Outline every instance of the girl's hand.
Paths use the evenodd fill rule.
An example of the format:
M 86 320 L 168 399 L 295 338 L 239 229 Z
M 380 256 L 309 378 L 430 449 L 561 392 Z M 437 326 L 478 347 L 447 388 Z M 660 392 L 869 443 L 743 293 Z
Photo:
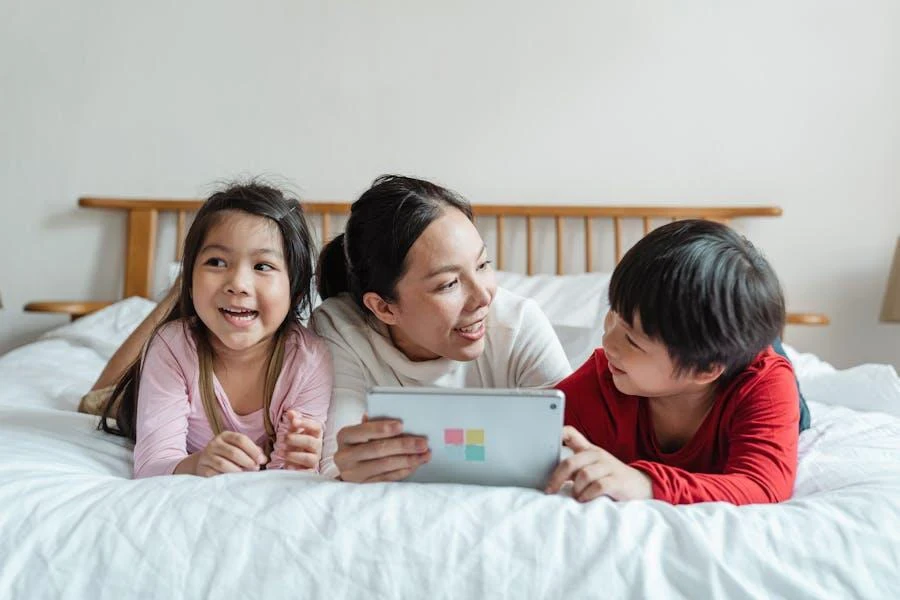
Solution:
M 317 471 L 321 457 L 322 449 L 323 428 L 321 424 L 313 420 L 303 418 L 292 409 L 285 413 L 285 418 L 289 426 L 289 431 L 282 442 L 280 441 L 275 444 L 275 451 L 284 458 L 284 469 L 295 470 L 302 470 Z
M 207 477 L 225 473 L 231 473 L 245 471 L 259 471 L 260 465 L 265 464 L 268 460 L 262 450 L 246 435 L 230 431 L 224 431 L 217 436 L 198 454 L 197 462 L 194 471 L 196 475 Z
M 574 455 L 561 462 L 554 471 L 545 490 L 548 493 L 556 493 L 566 481 L 573 480 L 572 496 L 580 502 L 587 502 L 605 494 L 616 501 L 625 500 L 649 499 L 653 497 L 651 479 L 643 472 L 628 466 L 603 449 L 590 443 L 581 433 L 571 426 L 566 426 L 563 431 L 563 443 L 574 451 Z
M 340 472 L 340 478 L 345 481 L 360 482 L 397 481 L 408 477 L 421 465 L 429 461 L 431 456 L 426 437 L 403 435 L 402 422 L 395 420 L 378 420 L 370 421 L 364 415 L 362 424 L 345 427 L 338 432 L 337 437 L 338 449 L 334 457 L 334 461 Z

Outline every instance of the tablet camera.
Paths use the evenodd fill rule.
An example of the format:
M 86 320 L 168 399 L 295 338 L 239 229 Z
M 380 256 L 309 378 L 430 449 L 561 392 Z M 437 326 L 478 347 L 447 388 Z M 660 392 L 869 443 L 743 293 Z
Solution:
M 557 404 L 555 403 L 551 403 L 550 405 L 550 409 L 553 410 L 557 409 Z

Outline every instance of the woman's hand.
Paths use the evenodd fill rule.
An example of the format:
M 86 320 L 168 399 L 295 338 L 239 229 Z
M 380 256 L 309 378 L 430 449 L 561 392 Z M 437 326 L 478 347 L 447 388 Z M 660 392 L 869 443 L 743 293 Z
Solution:
M 178 465 L 176 472 L 192 471 L 196 475 L 207 477 L 225 473 L 232 473 L 246 471 L 258 471 L 261 465 L 266 463 L 267 459 L 262 450 L 247 436 L 238 432 L 226 431 L 216 436 L 202 451 L 193 455 Z M 188 461 L 194 462 L 192 466 Z
M 651 480 L 644 472 L 633 468 L 620 461 L 607 451 L 590 443 L 581 433 L 571 426 L 565 426 L 563 432 L 563 443 L 574 451 L 574 455 L 561 462 L 554 471 L 545 490 L 548 493 L 556 493 L 566 481 L 573 480 L 572 496 L 580 502 L 587 502 L 604 494 L 617 501 L 624 500 L 649 499 L 653 497 Z
M 309 419 L 303 418 L 293 410 L 289 410 L 284 414 L 289 426 L 289 431 L 282 441 L 276 442 L 274 450 L 284 459 L 284 468 L 291 470 L 317 471 L 322 452 L 323 427 L 319 422 Z
M 420 436 L 403 435 L 402 423 L 397 420 L 369 420 L 364 415 L 362 424 L 343 427 L 337 434 L 338 449 L 334 456 L 334 461 L 340 472 L 340 478 L 345 481 L 362 482 L 399 481 L 409 476 L 421 465 L 428 462 L 431 457 L 427 439 Z

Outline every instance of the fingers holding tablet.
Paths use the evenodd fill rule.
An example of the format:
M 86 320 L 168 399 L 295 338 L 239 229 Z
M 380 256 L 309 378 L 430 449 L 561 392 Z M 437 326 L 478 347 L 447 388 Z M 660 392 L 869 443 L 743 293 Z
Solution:
M 361 482 L 366 481 L 397 481 L 405 478 L 430 459 L 430 453 L 427 439 L 420 436 L 404 435 L 402 423 L 395 419 L 373 420 L 365 419 L 362 424 L 345 427 L 337 433 L 338 449 L 333 458 L 341 473 L 341 478 L 345 481 Z

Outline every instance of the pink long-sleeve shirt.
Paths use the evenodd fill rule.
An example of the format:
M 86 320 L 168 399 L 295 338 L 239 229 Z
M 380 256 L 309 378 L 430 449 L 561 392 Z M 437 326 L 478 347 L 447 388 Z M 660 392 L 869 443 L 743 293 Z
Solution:
M 134 478 L 172 474 L 179 463 L 189 455 L 202 450 L 213 438 L 212 429 L 205 413 L 199 390 L 199 363 L 193 335 L 182 320 L 163 326 L 150 344 L 143 361 L 137 408 L 136 441 L 134 451 Z M 330 353 L 323 340 L 298 324 L 287 333 L 283 366 L 274 390 L 270 408 L 271 420 L 276 429 L 276 441 L 281 441 L 289 429 L 281 418 L 287 410 L 293 409 L 304 417 L 319 422 L 324 428 L 332 392 L 333 371 Z M 267 438 L 262 408 L 247 415 L 236 414 L 217 378 L 213 374 L 213 384 L 224 429 L 245 434 L 262 447 Z M 283 458 L 274 452 L 266 468 L 283 468 Z

